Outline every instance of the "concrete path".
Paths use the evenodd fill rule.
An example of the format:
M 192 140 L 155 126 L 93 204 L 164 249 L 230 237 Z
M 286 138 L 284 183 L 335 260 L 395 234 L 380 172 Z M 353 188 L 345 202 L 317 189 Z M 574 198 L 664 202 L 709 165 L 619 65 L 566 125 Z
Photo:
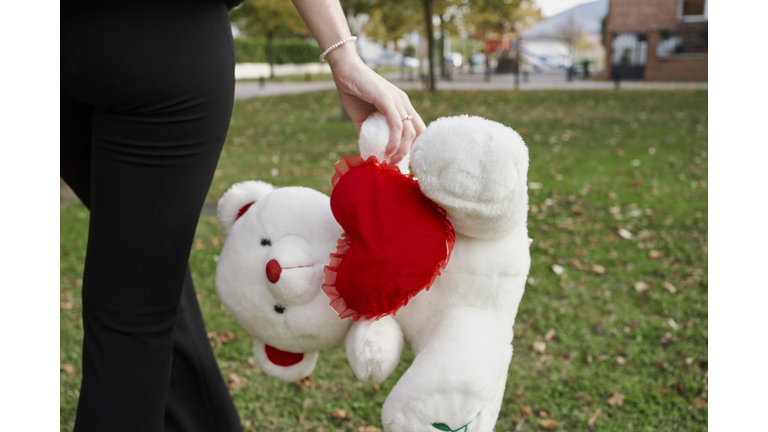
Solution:
M 236 82 L 235 98 L 240 99 L 302 93 L 335 88 L 334 81 L 265 83 L 263 87 L 257 82 Z M 615 88 L 615 83 L 611 81 L 596 81 L 577 79 L 567 82 L 563 73 L 531 73 L 526 81 L 521 77 L 519 84 L 519 90 L 544 90 L 548 89 L 569 90 L 611 90 Z M 438 90 L 457 90 L 461 91 L 472 90 L 515 90 L 515 85 L 514 75 L 510 74 L 492 76 L 489 82 L 485 82 L 483 74 L 455 74 L 453 80 L 438 80 L 437 85 Z M 619 89 L 636 90 L 647 90 L 662 89 L 666 90 L 681 89 L 708 89 L 708 83 L 627 81 L 622 81 L 619 85 Z M 419 90 L 424 88 L 420 81 L 400 80 L 400 74 L 392 74 L 383 76 L 403 90 Z

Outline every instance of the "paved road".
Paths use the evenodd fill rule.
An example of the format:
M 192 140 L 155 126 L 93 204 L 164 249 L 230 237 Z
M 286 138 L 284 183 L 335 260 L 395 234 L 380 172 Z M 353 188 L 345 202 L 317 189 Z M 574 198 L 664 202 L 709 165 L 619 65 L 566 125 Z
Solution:
M 242 99 L 300 93 L 336 88 L 333 81 L 267 83 L 262 88 L 258 82 L 237 82 L 235 90 L 235 99 Z M 563 73 L 531 73 L 527 82 L 521 78 L 519 85 L 519 90 L 537 90 L 550 89 L 573 90 L 610 90 L 616 88 L 613 81 L 596 81 L 577 79 L 567 82 Z M 510 74 L 502 75 L 493 75 L 490 81 L 486 82 L 482 74 L 456 74 L 453 80 L 439 80 L 436 87 L 440 90 L 515 90 L 514 76 Z M 708 89 L 708 83 L 624 81 L 620 82 L 620 89 L 646 90 L 657 89 Z M 418 81 L 401 80 L 398 73 L 384 76 L 400 88 L 406 90 L 418 90 L 423 88 L 422 82 Z

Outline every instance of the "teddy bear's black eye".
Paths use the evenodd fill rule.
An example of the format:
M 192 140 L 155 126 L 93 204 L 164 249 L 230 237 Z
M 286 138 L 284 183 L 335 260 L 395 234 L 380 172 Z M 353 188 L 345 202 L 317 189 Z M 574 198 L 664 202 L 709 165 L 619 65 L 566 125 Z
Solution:
M 279 305 L 275 305 L 274 308 L 275 312 L 279 313 L 280 314 L 284 313 L 285 309 L 285 307 L 281 305 L 277 304 Z
M 263 238 L 261 241 L 261 245 L 264 246 L 271 246 L 271 240 L 267 238 Z

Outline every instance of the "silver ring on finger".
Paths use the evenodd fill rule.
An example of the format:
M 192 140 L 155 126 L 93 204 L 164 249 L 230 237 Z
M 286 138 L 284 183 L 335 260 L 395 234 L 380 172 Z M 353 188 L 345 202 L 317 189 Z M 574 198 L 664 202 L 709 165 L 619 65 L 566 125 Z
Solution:
M 413 115 L 409 115 L 401 119 L 402 121 L 411 120 L 413 117 Z

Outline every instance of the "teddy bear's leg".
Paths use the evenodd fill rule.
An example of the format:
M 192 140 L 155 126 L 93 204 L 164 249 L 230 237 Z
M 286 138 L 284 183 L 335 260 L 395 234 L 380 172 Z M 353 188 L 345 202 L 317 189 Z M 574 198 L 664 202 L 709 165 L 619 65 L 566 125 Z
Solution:
M 391 316 L 386 316 L 378 320 L 361 320 L 353 324 L 346 337 L 346 349 L 348 360 L 357 378 L 363 381 L 375 383 L 380 383 L 388 377 L 398 364 L 403 348 L 403 336 L 400 326 Z
M 476 117 L 458 116 L 441 118 L 431 123 L 426 132 L 417 139 L 413 146 L 411 164 L 423 193 L 447 212 L 448 217 L 457 233 L 483 239 L 495 238 L 516 228 L 524 228 L 527 211 L 527 190 L 528 150 L 520 136 L 514 130 L 496 122 Z
M 492 431 L 499 414 L 512 352 L 512 322 L 506 314 L 469 307 L 456 307 L 448 310 L 413 344 L 416 355 L 414 362 L 394 387 L 384 404 L 382 411 L 382 421 L 386 432 L 436 431 L 441 430 L 460 430 L 468 432 L 483 432 Z

